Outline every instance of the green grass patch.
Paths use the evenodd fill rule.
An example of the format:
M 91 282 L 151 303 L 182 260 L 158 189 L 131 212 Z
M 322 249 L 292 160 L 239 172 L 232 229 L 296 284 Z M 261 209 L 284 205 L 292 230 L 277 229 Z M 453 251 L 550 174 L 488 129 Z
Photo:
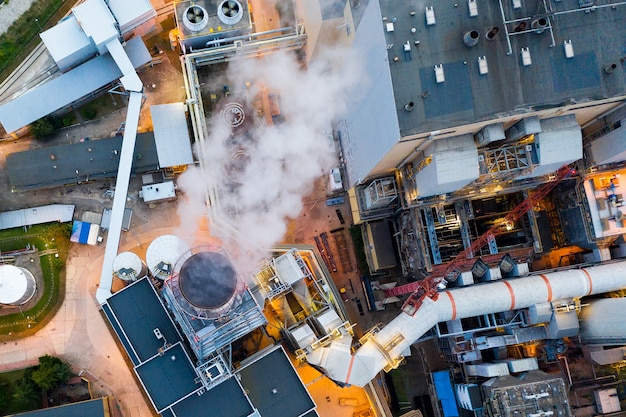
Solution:
M 51 253 L 40 256 L 40 262 L 44 283 L 43 296 L 32 308 L 16 313 L 0 316 L 0 340 L 12 339 L 17 332 L 25 335 L 33 333 L 50 319 L 60 306 L 65 289 L 64 268 L 69 248 L 69 237 L 71 230 L 71 224 L 52 223 L 44 225 L 37 225 L 27 228 L 12 229 L 0 231 L 0 252 L 8 252 L 25 248 L 29 245 L 34 246 L 41 252 L 49 251 Z
M 30 53 L 41 40 L 38 36 L 40 32 L 55 23 L 63 17 L 75 2 L 64 0 L 38 0 L 33 3 L 29 9 L 12 24 L 4 34 L 0 35 L 0 79 L 5 79 L 16 66 L 21 61 Z

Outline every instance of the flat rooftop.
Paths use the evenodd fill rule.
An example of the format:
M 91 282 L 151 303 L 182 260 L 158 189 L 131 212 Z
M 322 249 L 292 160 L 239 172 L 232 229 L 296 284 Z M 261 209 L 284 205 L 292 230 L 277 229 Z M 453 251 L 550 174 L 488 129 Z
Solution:
M 122 145 L 122 136 L 114 137 L 33 149 L 8 155 L 6 159 L 6 165 L 12 189 L 20 191 L 30 190 L 113 177 L 117 176 Z M 135 174 L 159 169 L 159 164 L 153 132 L 138 133 L 135 148 L 135 155 L 131 172 Z
M 242 385 L 246 388 L 248 395 L 262 416 L 273 416 L 298 417 L 313 412 L 316 416 L 314 403 L 282 347 L 278 346 L 270 353 L 265 355 L 239 370 Z
M 128 353 L 132 362 L 136 366 L 154 357 L 166 342 L 173 345 L 181 341 L 181 337 L 151 284 L 149 280 L 144 278 L 116 293 L 102 306 L 106 315 Z M 164 338 L 158 340 L 154 332 L 155 327 L 159 329 Z
M 514 10 L 512 0 L 492 1 L 476 0 L 477 16 L 470 17 L 468 0 L 449 2 L 401 2 L 390 0 L 379 0 L 381 12 L 380 28 L 387 50 L 379 52 L 388 57 L 401 136 L 448 128 L 506 115 L 623 95 L 626 75 L 622 58 L 626 50 L 626 5 L 611 6 L 608 0 L 589 2 L 594 8 L 580 8 L 584 1 L 536 0 L 521 0 L 521 7 Z M 478 32 L 478 43 L 471 47 L 464 44 L 464 34 L 474 30 Z M 548 26 L 541 34 L 530 30 L 532 22 L 543 17 Z M 426 25 L 425 9 L 432 5 L 436 24 Z M 445 82 L 436 83 L 434 66 L 442 64 Z M 521 48 L 528 48 L 532 64 L 524 67 L 521 57 Z M 478 58 L 485 56 L 489 73 L 479 74 Z M 488 41 L 484 35 L 494 26 L 500 29 L 494 40 Z M 566 58 L 564 42 L 572 40 L 573 57 Z M 612 64 L 617 65 L 610 74 L 604 71 L 604 67 Z M 505 28 L 516 35 L 510 36 L 510 55 Z M 414 103 L 413 111 L 405 111 L 404 106 L 410 102 Z M 522 22 L 526 24 L 526 34 L 517 26 Z M 519 20 L 505 25 L 500 3 L 507 21 Z M 378 6 L 371 0 L 367 7 Z M 409 51 L 403 51 L 406 43 Z

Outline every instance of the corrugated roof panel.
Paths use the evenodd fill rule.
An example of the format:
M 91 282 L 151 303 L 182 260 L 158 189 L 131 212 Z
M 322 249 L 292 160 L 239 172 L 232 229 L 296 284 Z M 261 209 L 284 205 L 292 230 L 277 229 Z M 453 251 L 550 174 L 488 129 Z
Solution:
M 59 221 L 60 222 L 72 222 L 75 205 L 67 205 L 55 204 L 11 211 L 0 213 L 0 230 L 25 226 L 30 225 Z
M 193 159 L 185 111 L 184 103 L 172 103 L 168 104 L 156 105 L 150 107 L 151 114 L 160 168 L 192 164 Z

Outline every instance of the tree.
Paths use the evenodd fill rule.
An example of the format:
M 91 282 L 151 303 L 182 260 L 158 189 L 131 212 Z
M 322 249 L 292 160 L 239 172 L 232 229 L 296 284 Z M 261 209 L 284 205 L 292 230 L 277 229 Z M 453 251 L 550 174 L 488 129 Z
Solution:
M 4 378 L 0 376 L 0 413 L 5 411 L 7 406 L 8 406 L 10 400 L 9 387 L 8 381 Z
M 53 133 L 54 129 L 54 125 L 49 117 L 44 117 L 32 123 L 30 126 L 31 133 L 38 139 L 41 139 L 46 137 Z
M 31 407 L 36 400 L 40 399 L 40 393 L 35 385 L 29 378 L 24 377 L 15 382 L 14 388 L 13 399 L 20 405 L 26 407 Z
M 49 355 L 45 355 L 39 358 L 39 365 L 32 373 L 31 377 L 33 382 L 39 387 L 45 390 L 49 390 L 55 387 L 58 383 L 66 381 L 71 375 L 69 365 L 58 358 Z

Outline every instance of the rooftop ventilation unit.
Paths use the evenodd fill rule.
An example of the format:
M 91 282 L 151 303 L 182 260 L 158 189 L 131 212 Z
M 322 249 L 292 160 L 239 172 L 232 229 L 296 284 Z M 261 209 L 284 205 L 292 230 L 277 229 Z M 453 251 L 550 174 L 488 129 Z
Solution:
M 242 19 L 243 15 L 243 8 L 241 4 L 236 0 L 224 0 L 218 7 L 217 14 L 219 18 L 224 24 L 231 25 L 235 25 Z
M 445 82 L 445 77 L 442 63 L 434 66 L 434 69 L 436 81 L 437 83 L 441 83 Z
M 565 40 L 563 44 L 564 49 L 565 57 L 569 59 L 574 57 L 574 52 L 571 40 Z
M 522 65 L 525 66 L 530 66 L 532 63 L 529 47 L 523 47 L 520 52 L 521 56 Z
M 488 67 L 486 56 L 481 56 L 483 57 L 478 57 L 478 66 L 480 75 L 485 75 L 489 72 Z
M 428 6 L 425 8 L 425 12 L 426 24 L 428 26 L 435 25 L 436 23 L 435 17 L 434 8 L 433 6 Z
M 190 30 L 194 32 L 198 32 L 203 30 L 207 26 L 208 22 L 209 16 L 207 12 L 201 5 L 193 4 L 184 11 L 183 18 L 183 22 L 186 27 Z
M 475 0 L 468 0 L 468 5 L 469 15 L 470 17 L 474 17 L 478 16 L 477 1 Z
M 512 0 L 513 8 L 514 9 L 518 9 L 522 7 L 521 0 Z

